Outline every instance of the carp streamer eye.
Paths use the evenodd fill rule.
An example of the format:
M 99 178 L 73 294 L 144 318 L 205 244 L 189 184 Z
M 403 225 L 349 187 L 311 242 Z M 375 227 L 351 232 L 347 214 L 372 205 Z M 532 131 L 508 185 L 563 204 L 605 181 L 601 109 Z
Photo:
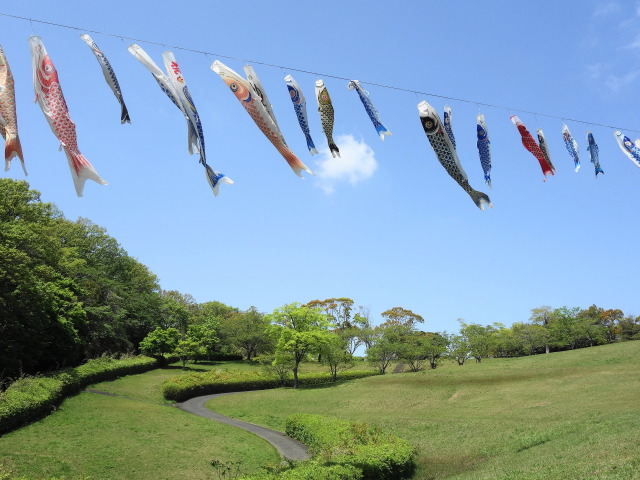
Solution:
M 238 91 L 238 85 L 235 83 L 231 83 L 230 86 L 231 91 L 235 93 L 236 92 Z
M 53 71 L 53 67 L 50 65 L 45 65 L 44 69 L 46 73 L 51 73 Z

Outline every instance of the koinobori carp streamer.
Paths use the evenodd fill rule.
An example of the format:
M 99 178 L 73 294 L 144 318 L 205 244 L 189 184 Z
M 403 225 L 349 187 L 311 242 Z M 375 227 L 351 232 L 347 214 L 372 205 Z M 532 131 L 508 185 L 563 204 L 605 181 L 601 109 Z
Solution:
M 490 188 L 492 187 L 490 174 L 491 170 L 491 157 L 489 136 L 485 119 L 484 114 L 477 114 L 477 144 L 481 165 L 483 169 L 485 182 Z
M 96 170 L 78 149 L 75 125 L 70 117 L 68 108 L 59 81 L 57 72 L 39 36 L 30 36 L 29 41 L 32 58 L 34 88 L 36 96 L 36 100 L 41 108 L 49 125 L 65 152 L 68 162 L 77 195 L 82 197 L 85 182 L 88 178 L 102 185 L 108 184 L 98 174 Z
M 111 65 L 106 57 L 93 40 L 88 34 L 82 34 L 81 37 L 84 42 L 88 45 L 94 54 L 100 65 L 105 79 L 119 103 L 121 107 L 121 124 L 127 123 L 131 123 L 130 117 L 124 101 L 120 86 L 114 71 Z
M 383 142 L 385 136 L 389 136 L 392 134 L 381 121 L 379 113 L 372 102 L 367 91 L 363 89 L 358 80 L 351 80 L 346 87 L 350 90 L 356 90 L 364 107 L 380 138 Z
M 619 131 L 615 131 L 614 135 L 621 150 L 636 166 L 640 167 L 640 139 L 638 139 L 633 143 L 630 138 L 624 135 Z
M 18 157 L 21 163 L 25 175 L 28 175 L 24 163 L 22 148 L 18 133 L 17 114 L 16 110 L 15 87 L 14 79 L 2 47 L 0 45 L 0 135 L 5 141 L 4 158 L 5 156 L 5 171 L 9 170 L 12 158 Z
M 216 59 L 211 66 L 212 70 L 217 73 L 248 113 L 262 132 L 269 140 L 288 163 L 292 169 L 298 176 L 302 177 L 301 171 L 306 171 L 311 174 L 313 173 L 289 148 L 283 140 L 282 134 L 264 105 L 261 98 L 257 92 L 249 82 L 234 71 Z
M 322 127 L 324 132 L 333 158 L 340 157 L 339 150 L 333 139 L 334 113 L 334 109 L 327 89 L 322 79 L 318 79 L 316 82 L 315 93 L 318 106 L 318 111 L 320 115 Z
M 440 163 L 451 177 L 466 191 L 479 209 L 484 210 L 485 205 L 492 207 L 491 201 L 487 195 L 481 192 L 474 190 L 469 184 L 467 176 L 460 163 L 456 150 L 451 142 L 435 109 L 425 101 L 418 103 L 418 109 L 421 123 L 429 141 Z
M 510 117 L 512 122 L 517 128 L 521 136 L 522 144 L 539 162 L 541 168 L 546 180 L 546 175 L 554 175 L 552 168 L 547 161 L 540 147 L 522 122 L 517 116 L 514 115 Z
M 318 152 L 312 139 L 308 122 L 306 103 L 305 98 L 300 87 L 290 74 L 284 77 L 284 78 L 293 106 L 299 124 L 305 136 L 308 149 L 311 155 L 318 154 Z
M 591 161 L 594 165 L 596 179 L 599 173 L 605 174 L 601 167 L 599 160 L 599 148 L 591 131 L 586 132 L 587 140 L 588 145 L 587 149 L 590 154 Z
M 566 124 L 563 124 L 562 129 L 563 139 L 567 150 L 571 156 L 574 162 L 574 167 L 576 174 L 581 167 L 579 158 L 578 149 L 578 144 L 572 136 Z

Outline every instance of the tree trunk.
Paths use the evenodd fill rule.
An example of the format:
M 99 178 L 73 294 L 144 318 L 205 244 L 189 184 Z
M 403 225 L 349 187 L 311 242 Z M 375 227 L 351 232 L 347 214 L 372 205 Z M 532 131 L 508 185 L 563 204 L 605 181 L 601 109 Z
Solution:
M 293 388 L 296 389 L 298 388 L 298 363 L 296 363 L 293 369 L 294 383 L 294 384 Z
M 545 348 L 545 352 L 546 354 L 550 353 L 550 349 L 549 345 L 546 345 Z

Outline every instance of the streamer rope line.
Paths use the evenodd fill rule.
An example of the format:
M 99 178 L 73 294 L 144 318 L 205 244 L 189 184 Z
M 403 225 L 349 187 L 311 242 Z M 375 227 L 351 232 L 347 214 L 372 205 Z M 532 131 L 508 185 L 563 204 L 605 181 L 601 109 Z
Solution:
M 39 23 L 79 31 L 88 32 L 130 41 L 137 42 L 194 53 L 234 60 L 241 61 L 273 68 L 277 68 L 316 76 L 348 81 L 352 80 L 352 78 L 307 70 L 249 59 L 245 59 L 186 47 L 167 45 L 163 43 L 130 37 L 111 33 L 88 29 L 42 20 L 14 15 L 0 12 L 0 16 L 3 16 L 26 21 Z M 561 116 L 497 105 L 461 98 L 427 92 L 389 85 L 366 81 L 360 83 L 381 88 L 431 97 L 492 108 L 503 109 L 538 116 L 588 125 L 630 132 L 640 133 L 640 130 L 615 126 Z

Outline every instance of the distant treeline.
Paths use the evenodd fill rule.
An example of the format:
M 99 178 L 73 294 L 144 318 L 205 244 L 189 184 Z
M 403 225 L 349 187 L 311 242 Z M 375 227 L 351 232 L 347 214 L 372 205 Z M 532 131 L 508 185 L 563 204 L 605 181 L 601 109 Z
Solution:
M 304 305 L 291 304 L 266 315 L 253 308 L 243 311 L 216 301 L 197 303 L 190 295 L 161 289 L 156 276 L 145 266 L 130 256 L 104 229 L 83 218 L 70 222 L 53 204 L 40 201 L 40 194 L 23 181 L 0 179 L 0 385 L 25 374 L 34 374 L 78 364 L 90 358 L 143 351 L 162 359 L 165 355 L 178 355 L 183 361 L 220 358 L 225 355 L 241 355 L 248 360 L 260 354 L 273 357 L 273 368 L 291 368 L 296 376 L 298 362 L 312 357 L 327 362 L 333 376 L 349 365 L 356 350 L 364 348 L 370 361 L 383 373 L 390 361 L 403 361 L 413 369 L 421 369 L 423 362 L 434 368 L 445 358 L 453 358 L 462 364 L 468 357 L 519 356 L 640 338 L 640 317 L 626 315 L 620 310 L 605 310 L 594 305 L 586 309 L 541 307 L 533 310 L 529 322 L 513 324 L 510 328 L 497 324 L 486 326 L 462 323 L 459 334 L 431 333 L 417 329 L 424 321 L 421 316 L 398 306 L 380 313 L 380 322 L 373 322 L 367 308 L 356 307 L 350 298 L 314 300 Z M 290 350 L 291 340 L 295 336 L 306 347 Z

